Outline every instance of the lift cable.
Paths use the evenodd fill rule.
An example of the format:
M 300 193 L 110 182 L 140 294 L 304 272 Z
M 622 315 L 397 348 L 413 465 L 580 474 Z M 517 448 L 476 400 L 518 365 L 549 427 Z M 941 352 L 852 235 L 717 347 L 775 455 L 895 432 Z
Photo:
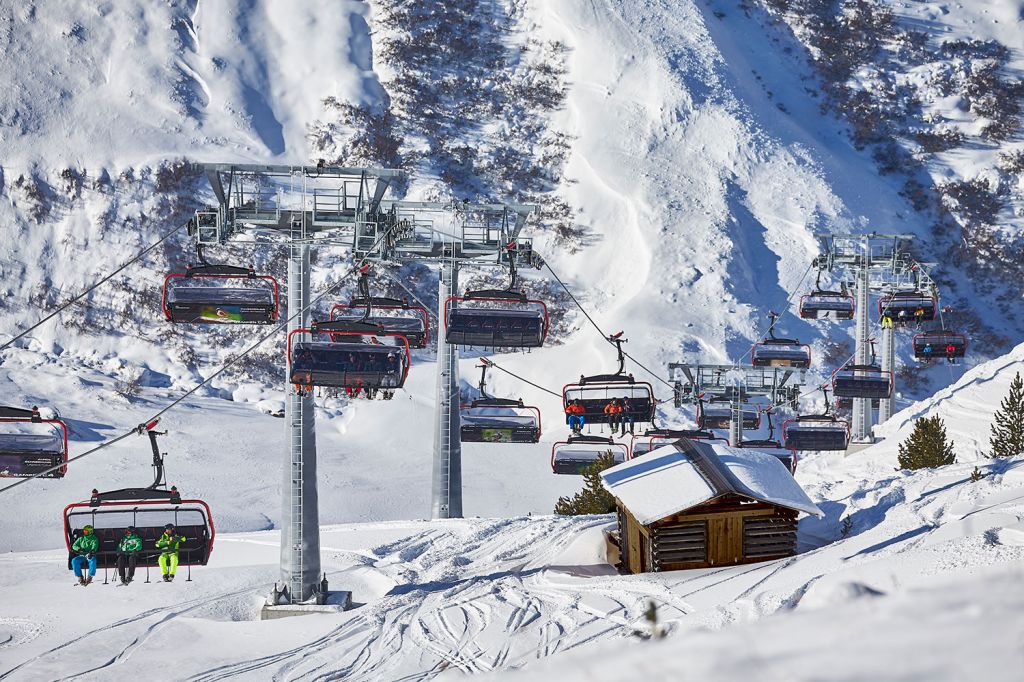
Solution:
M 605 341 L 612 345 L 616 345 L 582 305 L 558 275 L 554 271 L 545 259 L 544 265 L 559 284 L 565 291 L 591 324 L 605 340 Z M 651 370 L 626 351 L 620 349 L 623 355 L 628 358 L 654 378 L 668 386 L 674 390 L 674 384 L 664 379 L 663 377 Z M 669 402 L 666 400 L 657 400 L 658 403 Z
M 486 358 L 479 358 L 487 367 L 497 369 L 515 378 L 540 390 L 557 397 L 562 398 L 562 394 L 539 385 L 498 365 L 492 361 Z
M 1 494 L 33 479 L 48 474 L 69 464 L 106 448 L 124 439 L 133 434 L 145 432 L 146 425 L 152 424 L 169 411 L 241 360 L 281 330 L 286 328 L 290 321 L 300 316 L 323 298 L 338 289 L 347 279 L 360 270 L 369 259 L 365 258 L 354 265 L 337 281 L 310 301 L 306 307 L 293 313 L 290 317 L 276 325 L 245 350 L 224 363 L 211 375 L 147 419 L 143 424 L 66 461 L 27 477 L 21 478 L 15 482 L 0 489 Z M 391 227 L 379 236 L 369 250 L 371 252 L 395 227 Z
M 19 333 L 0 346 L 0 351 L 9 347 L 17 341 L 56 316 L 69 307 L 77 302 L 108 281 L 116 275 L 141 259 L 148 253 L 185 227 L 189 223 L 184 223 L 171 230 L 156 242 L 147 247 L 132 258 L 94 284 L 83 291 L 34 324 Z

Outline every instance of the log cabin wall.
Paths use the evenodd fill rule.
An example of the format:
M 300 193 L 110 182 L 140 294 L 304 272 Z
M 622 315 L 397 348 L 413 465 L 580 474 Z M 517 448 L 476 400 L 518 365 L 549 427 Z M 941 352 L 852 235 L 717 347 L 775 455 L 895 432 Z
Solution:
M 644 526 L 617 500 L 624 572 L 633 573 L 713 567 L 750 563 L 794 555 L 796 546 L 796 511 L 733 495 L 728 495 Z

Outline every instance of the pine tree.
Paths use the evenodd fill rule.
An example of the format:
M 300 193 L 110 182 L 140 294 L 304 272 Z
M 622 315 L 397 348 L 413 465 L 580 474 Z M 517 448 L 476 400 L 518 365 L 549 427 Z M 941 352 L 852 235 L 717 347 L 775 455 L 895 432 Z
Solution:
M 584 470 L 583 475 L 585 485 L 583 490 L 570 497 L 560 497 L 555 506 L 554 513 L 560 515 L 572 515 L 605 514 L 615 511 L 615 498 L 601 485 L 600 472 L 616 464 L 613 453 L 608 451 L 598 456 L 596 460 Z
M 914 430 L 908 439 L 903 443 L 899 444 L 899 454 L 898 461 L 900 468 L 914 470 L 942 466 L 955 463 L 956 459 L 953 453 L 953 443 L 947 439 L 944 421 L 937 416 L 920 418 L 915 423 Z
M 1009 457 L 1024 453 L 1024 382 L 1019 371 L 1010 385 L 1009 395 L 1001 401 L 1000 408 L 994 415 L 994 422 L 991 427 L 990 447 L 989 457 Z

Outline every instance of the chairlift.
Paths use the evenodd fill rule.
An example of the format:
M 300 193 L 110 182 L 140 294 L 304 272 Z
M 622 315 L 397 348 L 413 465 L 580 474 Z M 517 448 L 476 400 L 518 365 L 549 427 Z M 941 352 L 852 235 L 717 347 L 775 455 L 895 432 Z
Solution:
M 204 324 L 270 324 L 277 321 L 279 313 L 279 289 L 277 280 L 269 275 L 258 275 L 252 267 L 241 267 L 226 265 L 212 265 L 205 262 L 200 244 L 199 255 L 202 264 L 198 266 L 188 266 L 184 273 L 172 273 L 165 277 L 162 298 L 162 308 L 166 319 L 170 322 Z
M 732 412 L 732 399 L 725 396 L 713 396 L 705 402 L 702 398 L 698 400 L 697 425 L 699 429 L 716 429 L 727 430 L 731 428 Z M 758 410 L 744 406 L 742 410 L 741 423 L 744 430 L 752 430 L 760 428 L 761 418 Z
M 837 370 L 832 374 L 832 389 L 837 398 L 866 398 L 879 399 L 888 398 L 891 394 L 893 382 L 893 376 L 891 371 L 882 370 L 877 364 L 858 365 L 854 364 L 849 364 Z
M 943 330 L 929 331 L 914 335 L 912 342 L 914 357 L 918 359 L 952 358 L 964 358 L 966 351 L 967 341 L 964 335 Z
M 68 456 L 68 427 L 61 419 L 43 419 L 37 406 L 28 409 L 0 406 L 0 478 L 23 478 L 30 477 L 63 478 L 66 472 Z
M 878 308 L 880 317 L 887 317 L 897 324 L 908 324 L 912 322 L 933 321 L 936 317 L 938 305 L 937 299 L 934 295 L 917 289 L 906 291 L 894 291 L 884 295 L 879 299 Z
M 621 420 L 621 415 L 614 416 L 605 412 L 605 408 L 614 400 L 618 401 L 629 400 L 629 408 L 625 415 L 628 422 L 631 418 L 633 423 L 644 423 L 653 421 L 656 409 L 656 403 L 652 385 L 647 382 L 636 381 L 632 374 L 626 374 L 624 370 L 625 360 L 621 345 L 628 340 L 622 338 L 622 331 L 607 338 L 616 345 L 619 365 L 616 373 L 587 376 L 581 376 L 578 382 L 565 385 L 562 390 L 563 410 L 573 402 L 578 402 L 584 409 L 583 416 L 586 424 L 607 424 Z
M 410 354 L 409 343 L 403 335 L 385 332 L 381 326 L 366 323 L 343 321 L 312 322 L 310 328 L 294 330 L 288 334 L 289 381 L 302 391 L 316 386 L 389 391 L 403 386 L 410 368 Z M 331 341 L 297 341 L 292 338 L 297 334 L 330 335 Z
M 769 434 L 767 438 L 755 439 L 743 439 L 735 446 L 742 449 L 750 449 L 772 455 L 781 461 L 791 474 L 795 474 L 798 459 L 795 451 L 786 447 L 774 437 L 774 427 L 771 414 L 771 409 L 766 410 Z
M 207 565 L 214 545 L 215 529 L 212 513 L 208 504 L 200 499 L 184 499 L 175 486 L 168 489 L 164 480 L 163 456 L 158 449 L 157 436 L 166 434 L 154 430 L 157 421 L 139 427 L 148 434 L 153 454 L 154 482 L 146 488 L 128 488 L 105 492 L 93 490 L 89 501 L 69 504 L 64 508 L 63 517 L 65 538 L 68 551 L 68 568 L 71 570 L 72 546 L 86 525 L 92 525 L 101 547 L 96 554 L 98 568 L 115 569 L 118 555 L 117 547 L 128 527 L 133 526 L 144 544 L 137 560 L 137 567 L 157 567 L 160 552 L 155 545 L 167 523 L 173 523 L 177 534 L 184 536 L 185 541 L 178 550 L 181 566 Z
M 508 289 L 502 290 L 492 289 L 468 291 L 461 296 L 452 296 L 445 300 L 444 310 L 446 342 L 453 345 L 493 348 L 534 348 L 543 346 L 549 327 L 547 307 L 542 301 L 530 299 L 516 288 L 517 280 L 514 251 L 515 243 L 508 244 L 511 281 Z
M 717 435 L 712 431 L 700 429 L 683 429 L 679 430 L 669 429 L 649 429 L 642 435 L 632 437 L 630 447 L 630 459 L 647 454 L 656 449 L 682 438 L 704 441 L 713 441 L 728 443 L 727 439 Z
M 774 312 L 769 315 L 771 322 L 767 337 L 753 346 L 751 351 L 752 365 L 756 367 L 789 367 L 801 369 L 810 367 L 811 357 L 810 345 L 802 344 L 796 339 L 777 338 L 774 334 L 774 327 L 778 315 Z
M 800 415 L 783 423 L 783 431 L 786 447 L 796 451 L 842 451 L 847 449 L 850 438 L 850 422 L 840 420 L 831 413 L 828 393 L 825 391 L 825 411 L 821 414 Z
M 819 319 L 831 315 L 831 319 L 838 320 L 853 320 L 855 309 L 854 297 L 847 292 L 844 285 L 843 290 L 838 292 L 822 290 L 820 286 L 820 279 L 821 271 L 819 270 L 815 290 L 808 294 L 801 296 L 799 307 L 799 316 L 803 319 Z
M 611 452 L 616 464 L 624 462 L 629 458 L 629 451 L 626 444 L 617 442 L 611 437 L 606 437 L 583 435 L 575 435 L 569 437 L 567 441 L 561 441 L 554 444 L 552 448 L 551 462 L 552 470 L 555 474 L 580 475 L 602 455 Z
M 488 396 L 485 391 L 487 368 L 491 365 L 490 361 L 483 359 L 479 389 L 481 396 L 467 404 L 460 405 L 460 438 L 462 442 L 505 443 L 538 443 L 541 433 L 541 414 L 539 408 L 525 405 L 521 399 L 515 400 Z
M 380 326 L 385 333 L 400 334 L 407 339 L 411 348 L 425 348 L 429 340 L 429 319 L 428 312 L 423 306 L 410 304 L 407 299 L 370 296 L 366 265 L 361 272 L 359 283 L 359 295 L 352 298 L 348 304 L 337 304 L 333 306 L 330 315 L 330 321 L 362 322 Z

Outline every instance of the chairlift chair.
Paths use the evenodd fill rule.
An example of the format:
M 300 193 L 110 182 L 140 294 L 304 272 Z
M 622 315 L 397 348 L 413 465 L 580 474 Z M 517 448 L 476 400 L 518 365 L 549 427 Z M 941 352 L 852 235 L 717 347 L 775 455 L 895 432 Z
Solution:
M 622 331 L 608 338 L 617 347 L 619 367 L 616 373 L 587 376 L 581 376 L 578 382 L 565 385 L 562 390 L 563 410 L 576 400 L 584 409 L 583 416 L 586 424 L 606 424 L 620 420 L 619 416 L 614 417 L 604 411 L 611 401 L 628 399 L 630 404 L 627 416 L 635 423 L 645 423 L 653 421 L 656 409 L 656 402 L 652 385 L 647 382 L 636 381 L 631 374 L 626 374 L 624 370 L 625 357 L 621 346 L 626 340 L 621 338 Z
M 938 305 L 937 298 L 929 293 L 916 289 L 909 291 L 894 291 L 881 297 L 878 304 L 878 308 L 880 317 L 888 316 L 896 324 L 908 324 L 912 322 L 931 321 L 936 318 Z M 920 310 L 923 314 L 915 315 Z
M 530 299 L 517 289 L 515 242 L 506 246 L 509 252 L 510 285 L 504 290 L 492 289 L 468 291 L 461 296 L 453 296 L 446 299 L 444 306 L 444 319 L 447 344 L 488 348 L 534 348 L 543 346 L 549 327 L 548 309 L 542 301 Z
M 893 383 L 893 376 L 891 371 L 882 370 L 879 366 L 874 364 L 864 365 L 849 364 L 835 371 L 832 376 L 832 389 L 837 398 L 864 398 L 881 399 L 890 397 Z
M 423 306 L 410 304 L 407 299 L 371 296 L 367 272 L 369 266 L 364 266 L 360 273 L 358 295 L 350 300 L 349 304 L 337 304 L 333 306 L 330 315 L 330 321 L 362 322 L 380 326 L 385 333 L 400 334 L 407 339 L 411 348 L 425 348 L 429 340 L 429 314 Z
M 397 389 L 404 385 L 410 366 L 410 352 L 408 340 L 400 334 L 384 332 L 380 326 L 359 322 L 330 321 L 312 323 L 310 328 L 294 330 L 288 334 L 289 381 L 299 387 L 328 387 L 362 389 Z M 330 335 L 331 341 L 298 341 L 293 338 L 297 334 Z
M 801 369 L 809 368 L 811 361 L 811 351 L 809 345 L 799 343 L 797 339 L 778 338 L 774 334 L 774 327 L 779 314 L 773 312 L 769 314 L 771 321 L 767 336 L 760 342 L 753 345 L 751 352 L 751 364 L 756 367 L 789 367 Z
M 728 443 L 727 439 L 717 435 L 713 431 L 698 429 L 684 429 L 680 430 L 666 429 L 648 429 L 642 436 L 632 436 L 630 447 L 630 459 L 645 455 L 654 450 L 682 438 L 704 441 L 713 441 Z
M 187 266 L 185 273 L 173 273 L 166 276 L 163 289 L 162 306 L 167 321 L 179 323 L 210 324 L 270 324 L 277 321 L 279 313 L 279 288 L 276 279 L 269 275 L 258 275 L 253 268 L 222 265 Z
M 767 416 L 769 433 L 767 438 L 755 439 L 744 439 L 734 446 L 744 449 L 756 450 L 774 456 L 784 464 L 791 474 L 795 474 L 798 459 L 795 451 L 784 446 L 774 436 L 774 427 L 771 415 L 771 410 L 766 411 Z
M 66 474 L 68 455 L 68 428 L 61 419 L 43 419 L 37 407 L 28 409 L 0 406 L 0 478 L 14 477 L 21 478 L 34 476 L 52 478 L 61 478 Z
M 928 331 L 915 335 L 912 341 L 914 357 L 918 359 L 951 358 L 961 358 L 965 356 L 967 343 L 966 338 L 963 334 L 948 332 L 944 330 Z
M 174 524 L 176 533 L 185 537 L 185 541 L 179 549 L 179 565 L 190 567 L 194 565 L 206 565 L 212 552 L 215 534 L 214 520 L 209 505 L 200 499 L 183 499 L 176 487 L 167 488 L 164 481 L 163 456 L 159 451 L 156 437 L 163 433 L 154 431 L 155 421 L 140 428 L 148 433 L 153 453 L 153 465 L 156 471 L 154 483 L 145 488 L 128 488 L 105 492 L 93 491 L 90 500 L 67 505 L 63 512 L 64 533 L 68 552 L 68 569 L 75 554 L 71 549 L 85 525 L 92 525 L 101 547 L 96 554 L 98 568 L 109 569 L 116 567 L 119 543 L 128 527 L 133 525 L 144 545 L 137 559 L 137 567 L 157 567 L 160 551 L 155 546 L 167 523 Z
M 783 423 L 783 433 L 786 447 L 796 451 L 842 451 L 847 449 L 850 438 L 850 422 L 840 420 L 830 412 L 828 395 L 826 391 L 825 396 L 825 411 L 821 414 L 800 415 Z
M 830 319 L 839 320 L 852 320 L 855 312 L 855 304 L 853 296 L 842 292 L 825 291 L 817 289 L 809 294 L 801 296 L 799 307 L 799 316 L 803 319 L 818 319 L 831 315 Z
M 728 430 L 731 426 L 732 412 L 731 399 L 723 397 L 715 396 L 706 401 L 698 400 L 697 425 L 699 429 L 713 429 Z M 761 419 L 759 410 L 743 407 L 741 419 L 742 428 L 746 430 L 760 429 Z
M 541 414 L 539 408 L 525 405 L 521 399 L 515 400 L 488 396 L 485 391 L 486 370 L 490 365 L 489 361 L 484 360 L 479 388 L 481 396 L 467 404 L 460 405 L 460 438 L 462 442 L 507 443 L 538 443 L 541 435 Z
M 611 437 L 590 436 L 586 435 L 569 436 L 568 440 L 555 443 L 552 448 L 551 461 L 552 470 L 555 474 L 580 475 L 604 453 L 611 452 L 616 464 L 626 461 L 630 455 L 626 444 L 617 442 Z

